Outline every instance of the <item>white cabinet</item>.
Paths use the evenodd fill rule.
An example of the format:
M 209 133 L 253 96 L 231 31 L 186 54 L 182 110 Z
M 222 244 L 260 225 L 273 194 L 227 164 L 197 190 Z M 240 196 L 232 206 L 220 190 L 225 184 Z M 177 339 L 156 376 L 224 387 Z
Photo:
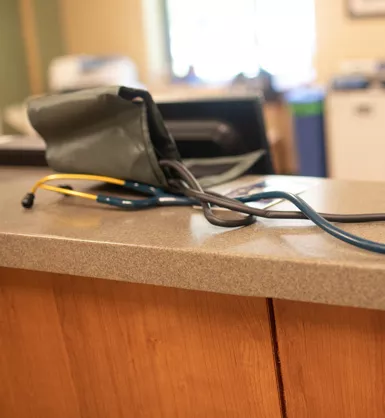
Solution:
M 326 101 L 327 162 L 329 177 L 340 179 L 385 181 L 385 90 L 364 90 L 348 92 L 337 92 L 333 91 L 328 94 Z

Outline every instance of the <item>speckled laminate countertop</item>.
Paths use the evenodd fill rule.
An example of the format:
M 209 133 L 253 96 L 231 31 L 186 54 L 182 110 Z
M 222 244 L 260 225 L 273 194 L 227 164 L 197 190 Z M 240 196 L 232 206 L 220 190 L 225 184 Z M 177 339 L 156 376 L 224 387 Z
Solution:
M 200 211 L 190 208 L 161 208 L 135 212 L 127 212 L 75 198 L 65 198 L 46 191 L 38 191 L 35 207 L 28 211 L 21 207 L 20 200 L 33 183 L 42 176 L 50 173 L 48 169 L 1 167 L 0 172 L 0 266 L 36 270 L 107 279 L 111 279 L 225 293 L 278 298 L 381 309 L 385 309 L 385 257 L 356 249 L 329 236 L 307 221 L 261 220 L 250 227 L 231 230 L 212 226 L 203 217 Z M 322 180 L 301 195 L 319 211 L 344 213 L 371 212 L 385 212 L 385 183 L 363 183 Z M 385 242 L 385 223 L 343 225 L 346 230 L 373 240 Z M 78 187 L 84 191 L 90 186 L 81 182 Z M 276 208 L 287 209 L 290 204 L 279 204 Z

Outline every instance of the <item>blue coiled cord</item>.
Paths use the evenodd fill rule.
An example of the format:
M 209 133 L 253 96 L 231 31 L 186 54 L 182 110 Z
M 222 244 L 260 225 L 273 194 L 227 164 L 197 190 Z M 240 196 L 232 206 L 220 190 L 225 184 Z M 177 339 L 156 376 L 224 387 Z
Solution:
M 385 245 L 377 242 L 365 239 L 345 231 L 328 221 L 319 214 L 299 196 L 289 193 L 281 191 L 270 191 L 268 192 L 263 192 L 249 196 L 241 201 L 246 202 L 251 202 L 266 199 L 283 199 L 291 202 L 310 220 L 326 232 L 338 239 L 359 248 L 378 253 L 385 254 Z
M 356 247 L 376 253 L 385 254 L 385 245 L 380 243 L 365 239 L 345 231 L 331 223 L 331 222 L 324 218 L 327 217 L 334 221 L 347 222 L 351 223 L 356 222 L 365 222 L 378 220 L 385 221 L 385 214 L 351 215 L 343 215 L 319 214 L 299 196 L 283 191 L 272 191 L 259 193 L 234 199 L 212 192 L 203 190 L 193 175 L 184 165 L 177 161 L 161 160 L 160 165 L 165 168 L 175 171 L 183 182 L 169 182 L 181 193 L 197 200 L 201 203 L 216 205 L 237 212 L 258 217 L 278 219 L 303 219 L 303 216 L 297 212 L 284 212 L 255 208 L 245 205 L 247 203 L 265 199 L 284 199 L 294 204 L 306 218 L 312 221 L 323 230 L 336 238 Z M 208 219 L 211 223 L 218 225 L 215 221 L 213 222 Z

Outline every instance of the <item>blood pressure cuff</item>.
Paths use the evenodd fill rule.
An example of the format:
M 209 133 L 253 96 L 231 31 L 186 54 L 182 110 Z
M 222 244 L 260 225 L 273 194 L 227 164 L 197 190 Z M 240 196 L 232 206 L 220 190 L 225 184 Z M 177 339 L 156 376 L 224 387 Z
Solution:
M 103 87 L 56 95 L 50 95 L 34 99 L 28 103 L 28 113 L 31 124 L 46 143 L 46 159 L 50 167 L 56 171 L 66 173 L 101 175 L 135 181 L 160 187 L 167 188 L 168 183 L 165 175 L 158 163 L 159 159 L 180 160 L 180 156 L 173 138 L 168 132 L 161 115 L 151 96 L 147 91 L 122 87 Z M 236 178 L 248 171 L 265 152 L 256 151 L 246 155 L 220 158 L 186 160 L 186 164 L 198 178 L 203 187 L 210 187 Z
M 101 175 L 124 179 L 129 179 L 156 186 L 167 187 L 167 181 L 163 172 L 158 163 L 158 159 L 180 159 L 175 143 L 165 127 L 162 117 L 150 94 L 146 91 L 122 87 L 104 87 L 63 94 L 40 97 L 29 102 L 28 107 L 28 114 L 31 124 L 46 143 L 46 159 L 49 166 L 57 172 Z

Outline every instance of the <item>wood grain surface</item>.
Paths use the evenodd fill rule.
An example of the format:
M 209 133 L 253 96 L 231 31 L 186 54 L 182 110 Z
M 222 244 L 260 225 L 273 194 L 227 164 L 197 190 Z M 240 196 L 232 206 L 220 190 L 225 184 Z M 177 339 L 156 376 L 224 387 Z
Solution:
M 118 282 L 0 268 L 0 418 L 155 417 L 267 417 L 281 417 L 266 302 L 262 299 L 247 298 Z
M 385 418 L 385 312 L 287 301 L 274 301 L 274 309 L 276 321 L 279 354 L 281 365 L 287 413 L 288 418 L 324 418 L 328 417 L 349 418 Z

